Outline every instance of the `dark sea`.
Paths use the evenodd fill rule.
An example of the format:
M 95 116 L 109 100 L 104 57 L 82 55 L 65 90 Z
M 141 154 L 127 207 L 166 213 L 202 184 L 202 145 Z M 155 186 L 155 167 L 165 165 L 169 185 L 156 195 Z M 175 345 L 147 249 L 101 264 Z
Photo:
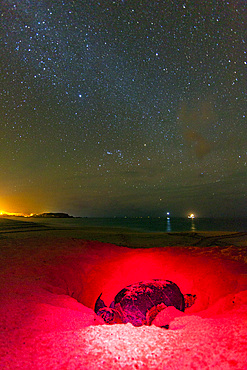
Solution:
M 247 219 L 239 219 L 197 218 L 193 219 L 183 218 L 161 218 L 146 218 L 79 218 L 57 219 L 29 219 L 34 222 L 38 221 L 43 223 L 52 224 L 57 226 L 76 227 L 107 227 L 126 228 L 131 231 L 148 232 L 167 232 L 210 231 L 230 231 L 243 232 L 247 231 Z

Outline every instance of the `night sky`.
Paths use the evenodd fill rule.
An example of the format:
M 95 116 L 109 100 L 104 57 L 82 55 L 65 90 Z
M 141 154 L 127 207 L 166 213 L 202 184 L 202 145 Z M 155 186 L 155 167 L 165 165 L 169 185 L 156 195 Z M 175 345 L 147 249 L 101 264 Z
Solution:
M 58 1 L 32 0 L 3 0 L 1 4 L 0 95 L 0 209 L 10 212 L 65 212 L 78 216 L 164 216 L 168 210 L 175 216 L 186 216 L 190 211 L 201 217 L 233 216 L 238 217 L 247 216 L 246 187 L 247 180 L 246 71 L 247 66 L 246 45 L 247 1 L 174 0 Z

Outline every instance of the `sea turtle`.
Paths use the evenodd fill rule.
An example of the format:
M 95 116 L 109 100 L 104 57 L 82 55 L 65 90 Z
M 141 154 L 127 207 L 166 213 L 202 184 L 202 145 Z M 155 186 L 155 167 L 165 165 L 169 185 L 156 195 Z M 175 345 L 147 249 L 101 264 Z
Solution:
M 102 292 L 96 301 L 94 310 L 98 316 L 101 316 L 107 324 L 124 323 L 131 323 L 135 326 L 150 325 L 159 312 L 169 306 L 173 306 L 178 310 L 183 311 L 195 302 L 196 296 L 191 294 L 183 295 L 176 284 L 168 280 L 156 279 L 144 281 L 129 285 L 118 293 L 109 307 L 107 307 L 102 299 L 101 300 Z

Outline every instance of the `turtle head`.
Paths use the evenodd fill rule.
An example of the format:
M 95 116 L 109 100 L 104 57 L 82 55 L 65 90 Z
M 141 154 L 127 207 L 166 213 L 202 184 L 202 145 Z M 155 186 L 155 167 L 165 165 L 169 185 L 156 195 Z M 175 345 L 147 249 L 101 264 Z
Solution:
M 102 293 L 101 293 L 97 300 L 95 304 L 94 310 L 97 315 L 103 318 L 104 322 L 108 324 L 122 323 L 122 321 L 119 312 L 115 309 L 114 308 L 114 302 L 111 303 L 110 307 L 107 307 L 102 299 L 101 300 Z
M 116 309 L 105 307 L 103 307 L 97 311 L 97 315 L 103 318 L 106 323 L 107 324 L 111 324 L 120 323 L 118 311 L 114 310 Z
M 195 302 L 197 298 L 197 296 L 192 294 L 184 294 L 185 308 L 185 309 L 191 307 Z

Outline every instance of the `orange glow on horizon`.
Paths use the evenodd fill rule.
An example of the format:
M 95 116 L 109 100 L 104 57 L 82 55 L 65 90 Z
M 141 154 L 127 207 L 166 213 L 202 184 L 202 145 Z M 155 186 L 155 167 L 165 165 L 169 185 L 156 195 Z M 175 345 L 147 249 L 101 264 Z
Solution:
M 2 210 L 0 210 L 0 217 L 2 216 L 6 216 L 13 217 L 11 216 L 15 217 L 13 216 L 20 217 L 31 217 L 36 214 L 34 213 L 30 213 L 30 214 L 18 212 L 9 212 Z
M 23 214 L 25 213 L 13 212 L 9 212 L 2 210 L 0 210 L 0 216 L 5 216 L 3 215 L 12 216 L 21 216 L 26 217 L 31 215 Z
M 48 213 L 51 211 L 46 211 L 35 213 L 34 212 L 30 213 L 14 212 L 10 212 L 0 209 L 0 217 L 6 216 L 13 217 L 32 217 L 32 216 L 44 213 Z

